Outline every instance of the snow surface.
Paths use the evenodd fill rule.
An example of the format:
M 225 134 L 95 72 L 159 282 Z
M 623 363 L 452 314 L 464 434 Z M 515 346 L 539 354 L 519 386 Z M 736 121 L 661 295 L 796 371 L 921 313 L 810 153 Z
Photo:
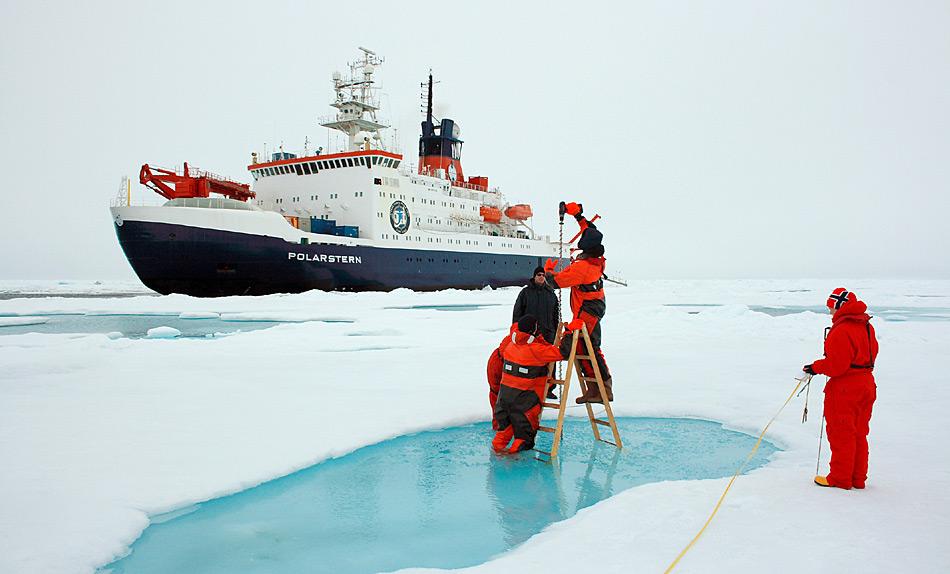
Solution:
M 470 292 L 316 293 L 208 300 L 185 297 L 72 298 L 58 297 L 0 300 L 0 315 L 34 316 L 55 313 L 204 313 L 297 322 L 205 341 L 111 339 L 104 335 L 21 334 L 0 336 L 0 573 L 88 573 L 123 553 L 148 524 L 150 516 L 230 493 L 381 440 L 411 432 L 489 419 L 483 367 L 490 351 L 507 331 L 516 289 Z M 809 422 L 801 424 L 802 395 L 779 417 L 768 436 L 784 449 L 769 465 L 739 479 L 706 534 L 678 566 L 676 572 L 944 572 L 950 561 L 950 450 L 941 442 L 950 403 L 950 321 L 915 321 L 875 321 L 882 349 L 876 370 L 879 398 L 871 424 L 871 467 L 867 490 L 849 492 L 812 486 L 821 408 L 818 393 L 812 391 Z M 609 289 L 604 348 L 614 376 L 617 415 L 698 417 L 726 422 L 729 427 L 757 434 L 795 385 L 790 375 L 818 356 L 828 316 L 809 312 L 774 317 L 749 310 L 748 305 L 821 305 L 831 288 L 845 284 L 874 307 L 950 307 L 950 281 L 639 281 L 626 288 Z M 660 482 L 625 491 L 543 531 L 522 546 L 470 571 L 662 572 L 702 525 L 727 480 Z M 412 305 L 486 305 L 473 311 L 413 310 Z
M 138 281 L 57 280 L 39 280 L 29 281 L 0 279 L 0 300 L 20 296 L 49 296 L 53 295 L 67 297 L 81 296 L 90 297 L 130 296 L 135 295 L 158 295 Z

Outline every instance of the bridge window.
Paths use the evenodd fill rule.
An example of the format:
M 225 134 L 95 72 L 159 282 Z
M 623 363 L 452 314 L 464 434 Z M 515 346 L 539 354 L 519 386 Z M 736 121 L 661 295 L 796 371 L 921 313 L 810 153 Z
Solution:
M 303 172 L 307 175 L 311 175 L 312 173 L 309 164 L 306 163 L 301 165 Z

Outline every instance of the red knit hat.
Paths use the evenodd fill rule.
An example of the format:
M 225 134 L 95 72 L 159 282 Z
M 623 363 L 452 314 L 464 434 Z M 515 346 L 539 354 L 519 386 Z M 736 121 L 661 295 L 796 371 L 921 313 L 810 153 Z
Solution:
M 836 310 L 840 309 L 845 303 L 856 301 L 857 299 L 856 295 L 842 287 L 839 287 L 834 290 L 828 298 L 826 302 L 826 306 L 831 309 Z

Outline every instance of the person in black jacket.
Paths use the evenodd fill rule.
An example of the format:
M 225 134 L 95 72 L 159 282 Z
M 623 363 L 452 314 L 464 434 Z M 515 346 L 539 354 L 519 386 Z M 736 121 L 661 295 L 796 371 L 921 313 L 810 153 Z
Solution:
M 539 266 L 534 269 L 532 278 L 519 294 L 513 309 L 512 322 L 517 323 L 524 315 L 533 315 L 537 320 L 539 333 L 546 342 L 553 344 L 555 339 L 557 327 L 559 322 L 558 303 L 557 295 L 551 286 L 547 282 L 544 267 Z M 552 385 L 547 394 L 548 399 L 556 400 L 557 396 Z
M 549 343 L 553 344 L 559 319 L 558 310 L 558 299 L 553 289 L 546 283 L 544 267 L 538 266 L 534 271 L 531 281 L 522 290 L 519 294 L 513 308 L 512 322 L 516 324 L 523 315 L 532 315 L 537 318 L 541 336 Z

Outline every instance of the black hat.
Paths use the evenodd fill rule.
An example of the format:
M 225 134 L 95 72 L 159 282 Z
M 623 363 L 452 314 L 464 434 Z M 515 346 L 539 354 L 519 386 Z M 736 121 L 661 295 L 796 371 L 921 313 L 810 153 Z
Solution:
M 582 253 L 589 257 L 595 258 L 604 256 L 605 250 L 604 245 L 598 245 L 587 250 L 582 251 Z
M 541 274 L 545 273 L 545 269 L 541 266 L 537 266 L 534 270 L 532 274 L 532 277 L 534 277 L 540 273 Z
M 587 253 L 596 256 L 603 255 L 603 245 L 602 247 L 603 234 L 597 229 L 589 226 L 584 232 L 578 243 L 578 248 Z M 595 254 L 596 251 L 600 251 L 599 255 Z
M 518 330 L 524 333 L 531 335 L 536 334 L 538 327 L 538 322 L 536 316 L 529 314 L 525 314 L 518 321 Z

